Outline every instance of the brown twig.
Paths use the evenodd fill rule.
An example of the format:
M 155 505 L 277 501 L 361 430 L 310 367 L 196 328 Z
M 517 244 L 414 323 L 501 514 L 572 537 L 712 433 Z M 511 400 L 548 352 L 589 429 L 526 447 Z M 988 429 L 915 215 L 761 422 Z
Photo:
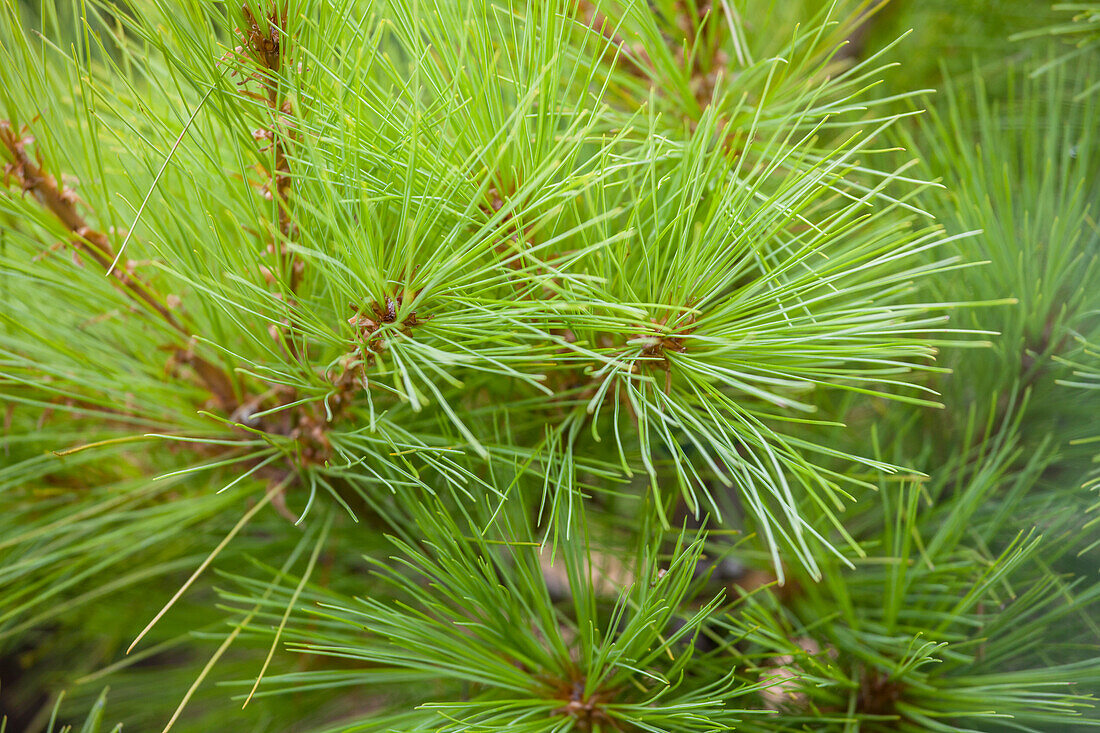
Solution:
M 3 168 L 4 184 L 14 180 L 25 193 L 30 193 L 73 235 L 70 244 L 76 252 L 87 256 L 108 273 L 115 285 L 134 301 L 160 318 L 175 331 L 188 338 L 192 335 L 168 305 L 170 299 L 160 296 L 150 284 L 125 268 L 112 267 L 115 255 L 107 235 L 93 228 L 77 207 L 77 198 L 74 192 L 45 171 L 39 152 L 33 161 L 25 149 L 34 139 L 24 130 L 18 130 L 9 120 L 0 120 L 0 141 L 10 160 Z M 189 364 L 222 409 L 231 412 L 236 406 L 235 392 L 231 378 L 224 370 L 184 349 L 177 348 L 174 353 L 180 362 Z
M 272 152 L 271 166 L 264 164 L 264 171 L 268 178 L 264 188 L 264 196 L 275 202 L 278 236 L 267 248 L 268 253 L 279 258 L 283 272 L 289 275 L 290 292 L 296 292 L 305 266 L 286 246 L 286 242 L 292 241 L 296 233 L 288 205 L 292 182 L 287 143 L 294 141 L 294 134 L 288 122 L 291 112 L 290 100 L 282 98 L 277 77 L 285 64 L 285 51 L 282 37 L 288 22 L 287 6 L 273 4 L 265 17 L 257 18 L 246 5 L 241 6 L 246 26 L 237 30 L 241 45 L 234 49 L 256 68 L 240 82 L 242 86 L 253 80 L 259 83 L 264 93 L 259 95 L 242 90 L 244 96 L 262 100 L 268 108 L 271 118 L 270 126 L 253 131 L 254 140 L 269 142 L 263 150 Z M 274 277 L 267 273 L 269 281 Z
M 319 404 L 309 403 L 287 410 L 271 412 L 271 408 L 297 402 L 298 392 L 290 387 L 279 387 L 260 396 L 245 395 L 239 399 L 232 379 L 226 370 L 193 353 L 190 343 L 185 347 L 174 345 L 167 349 L 172 352 L 169 370 L 179 365 L 188 365 L 218 406 L 230 419 L 272 435 L 284 436 L 298 444 L 297 461 L 307 465 L 324 464 L 331 456 L 332 449 L 327 436 L 328 424 L 347 415 L 355 391 L 361 381 L 361 368 L 351 368 L 332 380 L 337 392 L 330 398 L 331 416 Z M 155 315 L 190 342 L 191 332 L 169 305 L 178 298 L 161 296 L 152 285 L 126 268 L 111 268 L 115 255 L 107 235 L 95 229 L 80 211 L 75 193 L 57 178 L 46 172 L 39 152 L 32 157 L 27 150 L 34 140 L 25 130 L 19 131 L 10 121 L 0 120 L 0 143 L 10 159 L 3 168 L 4 184 L 15 182 L 24 193 L 29 193 L 72 234 L 71 245 L 78 254 L 86 256 L 111 275 L 113 284 L 149 312 Z M 287 465 L 274 465 L 264 469 L 263 476 L 271 482 L 289 485 L 294 461 L 290 458 Z M 388 300 L 386 310 L 375 309 L 379 324 L 392 322 L 394 310 L 401 302 L 400 295 L 395 305 Z M 272 500 L 273 506 L 291 521 L 297 519 L 286 509 L 284 493 L 280 491 Z M 290 178 L 277 175 L 276 185 L 285 191 Z M 249 416 L 262 410 L 271 414 L 256 422 Z M 210 447 L 204 444 L 190 446 L 201 453 Z M 416 316 L 413 312 L 403 329 L 416 323 Z M 284 214 L 282 227 L 289 227 L 289 214 Z M 283 156 L 281 166 L 288 170 Z M 377 341 L 371 336 L 366 343 Z
M 105 270 L 109 270 L 117 286 L 133 299 L 158 315 L 172 328 L 182 333 L 187 333 L 162 299 L 141 279 L 122 268 L 111 269 L 115 256 L 106 235 L 92 228 L 77 209 L 75 193 L 43 170 L 41 160 L 32 161 L 26 150 L 26 145 L 34 139 L 17 131 L 9 120 L 0 120 L 0 140 L 12 160 L 3 167 L 5 185 L 13 178 L 25 193 L 31 193 L 73 236 L 71 243 L 76 252 L 87 255 Z

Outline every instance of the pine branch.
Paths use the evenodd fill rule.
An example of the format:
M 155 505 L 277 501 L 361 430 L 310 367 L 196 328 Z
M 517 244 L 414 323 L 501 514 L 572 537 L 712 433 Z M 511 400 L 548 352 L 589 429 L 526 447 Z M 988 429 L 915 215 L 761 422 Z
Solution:
M 284 65 L 285 50 L 290 40 L 288 33 L 288 14 L 285 2 L 281 7 L 273 1 L 259 19 L 246 3 L 242 8 L 245 27 L 236 30 L 242 45 L 234 50 L 256 69 L 250 73 L 243 71 L 242 86 L 252 81 L 258 82 L 263 92 L 258 98 L 267 106 L 271 120 L 270 126 L 253 131 L 254 139 L 268 143 L 262 152 L 271 151 L 271 160 L 264 163 L 268 180 L 264 185 L 264 197 L 274 203 L 276 209 L 277 231 L 276 241 L 268 245 L 268 254 L 274 255 L 278 251 L 279 272 L 289 274 L 288 288 L 292 294 L 298 289 L 304 265 L 288 248 L 296 233 L 288 205 L 292 182 L 288 146 L 295 139 L 291 123 L 291 101 L 282 92 L 280 78 Z M 245 91 L 244 96 L 257 96 Z M 274 278 L 269 272 L 265 277 Z
M 77 209 L 75 192 L 62 185 L 43 170 L 42 161 L 32 162 L 26 152 L 26 144 L 33 142 L 33 138 L 20 131 L 8 120 L 0 120 L 0 139 L 11 161 L 4 167 L 4 181 L 8 186 L 13 178 L 22 191 L 32 193 L 40 202 L 73 236 L 71 244 L 76 252 L 86 254 L 99 265 L 123 292 L 163 320 L 169 327 L 188 338 L 190 334 L 171 309 L 172 296 L 161 297 L 147 282 L 123 268 L 113 267 L 115 257 L 107 235 L 92 228 Z M 177 348 L 176 357 L 190 365 L 222 409 L 231 413 L 236 403 L 232 380 L 219 368 L 199 356 Z
M 155 294 L 146 283 L 123 269 L 110 269 L 115 257 L 107 235 L 93 229 L 77 210 L 75 192 L 61 185 L 42 170 L 41 163 L 32 162 L 26 152 L 26 145 L 34 140 L 24 130 L 17 132 L 15 127 L 9 120 L 0 120 L 0 139 L 10 160 L 4 167 L 4 181 L 7 186 L 13 181 L 25 193 L 31 193 L 74 237 L 71 243 L 75 250 L 89 256 L 118 282 L 118 286 L 132 298 L 159 316 L 172 328 L 187 335 L 164 299 Z
M 1084 723 L 1099 680 L 1093 615 L 1100 590 L 1087 576 L 1092 498 L 1078 480 L 1091 456 L 1095 328 L 1096 104 L 1079 94 L 1097 75 L 1083 55 L 1025 83 L 1012 71 L 988 91 L 954 88 L 922 124 L 911 91 L 883 91 L 895 58 L 944 55 L 906 44 L 853 54 L 845 45 L 878 0 L 577 2 L 250 0 L 238 8 L 192 0 L 71 1 L 27 14 L 0 2 L 0 106 L 35 129 L 0 128 L 7 182 L 0 200 L 0 660 L 34 660 L 17 674 L 18 725 L 34 720 L 43 690 L 74 679 L 72 710 L 95 705 L 89 684 L 112 681 L 119 716 L 140 728 L 212 729 L 610 731 L 954 730 L 1007 724 L 1031 730 Z M 133 262 L 115 272 L 117 222 L 140 223 Z M 77 262 L 41 255 L 48 232 L 62 232 Z M 68 174 L 86 182 L 77 201 Z

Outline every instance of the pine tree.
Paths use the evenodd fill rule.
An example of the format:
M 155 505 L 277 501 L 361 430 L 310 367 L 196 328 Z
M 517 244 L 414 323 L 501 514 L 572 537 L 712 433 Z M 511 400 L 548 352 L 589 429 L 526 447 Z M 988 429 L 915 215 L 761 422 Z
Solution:
M 1100 105 L 1095 3 L 1054 7 L 1055 25 L 987 42 L 1015 58 L 915 79 L 905 73 L 911 40 L 883 37 L 903 3 L 650 0 L 483 2 L 383 0 L 162 0 L 24 5 L 0 0 L 0 396 L 0 707 L 16 730 L 102 730 L 115 718 L 138 730 L 376 731 L 1051 731 L 1100 725 L 1095 501 L 1100 370 Z

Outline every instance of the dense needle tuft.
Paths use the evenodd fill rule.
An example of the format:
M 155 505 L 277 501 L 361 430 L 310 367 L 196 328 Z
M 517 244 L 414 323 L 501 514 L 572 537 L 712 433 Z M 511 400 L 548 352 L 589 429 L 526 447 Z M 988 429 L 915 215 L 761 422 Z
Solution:
M 1096 4 L 909 0 L 242 0 L 0 1 L 0 719 L 0 731 L 104 731 L 116 717 L 130 730 L 589 733 L 1044 731 L 1095 725 L 1100 680 L 1096 416 L 1100 407 L 1100 64 Z

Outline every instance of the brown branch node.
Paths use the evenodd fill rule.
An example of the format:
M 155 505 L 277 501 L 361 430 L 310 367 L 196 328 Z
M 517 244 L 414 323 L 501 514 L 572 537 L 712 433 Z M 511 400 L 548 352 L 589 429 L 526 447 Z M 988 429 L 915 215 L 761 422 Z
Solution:
M 614 695 L 609 691 L 596 691 L 589 695 L 585 695 L 586 680 L 582 677 L 575 680 L 556 692 L 564 699 L 565 704 L 553 710 L 554 715 L 568 715 L 574 719 L 574 729 L 584 733 L 588 733 L 598 728 L 620 730 L 616 722 L 603 707 Z
M 897 705 L 904 693 L 905 685 L 900 681 L 896 680 L 874 668 L 864 668 L 860 674 L 860 681 L 856 702 L 856 709 L 863 714 L 879 716 L 894 716 L 898 714 Z
M 629 344 L 642 347 L 632 366 L 632 370 L 637 374 L 644 368 L 665 371 L 665 393 L 670 392 L 672 375 L 671 353 L 685 353 L 687 349 L 687 337 L 693 332 L 696 319 L 694 315 L 689 315 L 678 323 L 674 329 L 670 330 L 666 328 L 669 319 L 667 315 L 660 318 L 650 318 L 651 325 L 645 326 L 641 332 L 628 341 Z
M 372 364 L 376 354 L 380 354 L 386 348 L 385 329 L 394 330 L 409 336 L 414 328 L 429 320 L 431 316 L 419 317 L 415 310 L 402 316 L 400 310 L 406 300 L 406 293 L 402 291 L 392 298 L 386 295 L 382 304 L 375 302 L 370 304 L 369 313 L 362 310 L 355 303 L 349 304 L 355 314 L 347 322 L 357 331 L 361 345 L 355 351 L 366 366 Z M 412 293 L 414 298 L 418 293 Z

